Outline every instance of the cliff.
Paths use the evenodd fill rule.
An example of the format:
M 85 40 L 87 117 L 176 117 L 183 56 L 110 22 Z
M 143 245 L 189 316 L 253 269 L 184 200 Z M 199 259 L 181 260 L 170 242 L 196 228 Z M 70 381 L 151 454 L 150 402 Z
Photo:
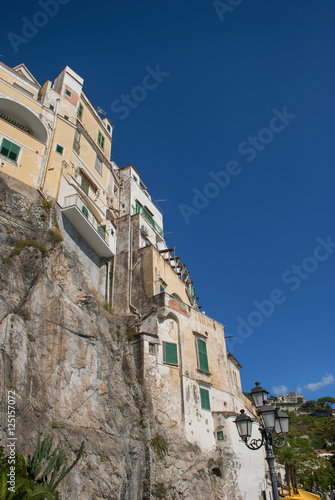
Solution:
M 201 452 L 200 447 L 187 443 L 182 429 L 178 427 L 165 415 L 162 423 L 153 413 L 145 382 L 137 377 L 129 339 L 141 328 L 138 316 L 125 316 L 106 310 L 103 299 L 87 277 L 87 269 L 65 241 L 61 241 L 57 220 L 60 216 L 57 207 L 49 205 L 38 192 L 8 178 L 0 177 L 0 184 L 0 330 L 1 364 L 0 387 L 2 398 L 1 410 L 4 426 L 0 438 L 6 440 L 6 391 L 15 389 L 17 411 L 16 422 L 17 452 L 30 455 L 36 446 L 38 433 L 51 434 L 66 452 L 71 462 L 83 439 L 85 443 L 85 454 L 59 487 L 62 499 L 81 500 L 162 498 L 177 499 L 242 499 L 236 491 L 236 468 L 233 455 Z M 168 454 L 160 459 L 149 441 L 157 435 L 165 437 L 168 447 Z

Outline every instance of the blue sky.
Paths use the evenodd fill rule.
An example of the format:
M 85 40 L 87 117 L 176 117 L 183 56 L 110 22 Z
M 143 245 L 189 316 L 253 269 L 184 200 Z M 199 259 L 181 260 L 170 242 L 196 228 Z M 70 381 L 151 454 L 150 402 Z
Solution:
M 335 396 L 334 341 L 335 251 L 334 208 L 334 40 L 335 8 L 331 0 L 316 3 L 311 1 L 223 0 L 218 2 L 204 1 L 116 0 L 95 5 L 74 0 L 12 2 L 7 6 L 6 25 L 1 34 L 1 60 L 10 66 L 24 62 L 40 83 L 54 79 L 67 64 L 85 79 L 84 90 L 93 103 L 106 111 L 114 126 L 113 157 L 120 167 L 132 162 L 139 171 L 151 194 L 165 212 L 164 227 L 168 244 L 173 246 L 191 273 L 202 308 L 208 315 L 225 324 L 228 347 L 242 365 L 243 389 L 249 391 L 257 379 L 270 391 L 276 392 L 301 390 L 306 399 Z

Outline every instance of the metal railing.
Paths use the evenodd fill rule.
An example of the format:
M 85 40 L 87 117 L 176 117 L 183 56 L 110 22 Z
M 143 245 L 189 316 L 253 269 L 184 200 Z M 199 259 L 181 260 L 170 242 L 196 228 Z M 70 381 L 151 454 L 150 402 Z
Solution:
M 73 194 L 65 197 L 64 200 L 64 207 L 76 206 L 82 213 L 94 228 L 105 241 L 106 239 L 106 225 L 101 225 L 91 211 L 88 206 L 81 197 L 77 194 Z
M 150 215 L 145 208 L 140 206 L 136 203 L 135 210 L 135 214 L 140 213 L 149 223 L 156 231 L 162 238 L 164 238 L 164 234 L 163 230 L 154 220 Z

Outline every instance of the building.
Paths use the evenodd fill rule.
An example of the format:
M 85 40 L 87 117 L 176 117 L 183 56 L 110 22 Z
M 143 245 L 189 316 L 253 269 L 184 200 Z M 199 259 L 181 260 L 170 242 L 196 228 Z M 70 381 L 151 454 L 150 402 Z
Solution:
M 72 249 L 79 252 L 84 264 L 89 265 L 89 272 L 92 283 L 98 289 L 105 289 L 104 295 L 109 296 L 109 277 L 111 262 L 116 252 L 116 230 L 115 221 L 119 208 L 119 179 L 117 166 L 110 160 L 113 128 L 108 118 L 101 118 L 83 92 L 83 79 L 67 66 L 53 82 L 47 81 L 41 87 L 23 63 L 12 69 L 0 62 L 0 120 L 1 130 L 0 141 L 1 171 L 6 174 L 38 190 L 46 201 L 54 200 L 61 210 L 60 226 L 74 243 Z
M 120 169 L 111 158 L 113 126 L 107 117 L 101 118 L 83 91 L 83 79 L 67 66 L 52 83 L 48 80 L 41 86 L 23 64 L 12 69 L 0 62 L 0 151 L 2 172 L 36 189 L 47 203 L 53 199 L 59 209 L 59 226 L 68 245 L 78 256 L 89 279 L 100 295 L 118 313 L 138 316 L 139 330 L 132 339 L 135 364 L 155 413 L 162 423 L 182 429 L 186 440 L 200 447 L 203 452 L 215 454 L 217 470 L 236 485 L 236 490 L 243 498 L 258 499 L 267 488 L 263 450 L 252 452 L 240 441 L 234 421 L 242 408 L 256 421 L 254 407 L 242 393 L 239 362 L 226 349 L 224 326 L 200 311 L 194 286 L 186 266 L 164 240 L 163 217 L 134 166 L 130 164 Z M 258 437 L 258 426 L 254 425 L 254 434 Z

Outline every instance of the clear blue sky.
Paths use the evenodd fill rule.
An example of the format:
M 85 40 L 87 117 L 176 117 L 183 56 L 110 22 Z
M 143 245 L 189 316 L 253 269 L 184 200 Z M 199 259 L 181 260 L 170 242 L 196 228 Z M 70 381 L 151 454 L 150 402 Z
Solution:
M 243 366 L 243 389 L 249 391 L 257 379 L 270 391 L 302 391 L 307 400 L 335 394 L 334 297 L 335 240 L 334 217 L 334 40 L 335 8 L 332 0 L 312 1 L 229 0 L 218 2 L 216 10 L 211 1 L 116 0 L 97 4 L 72 0 L 46 6 L 50 13 L 41 17 L 41 3 L 13 1 L 6 6 L 6 20 L 1 35 L 1 60 L 10 66 L 24 62 L 40 83 L 54 79 L 67 64 L 85 79 L 84 90 L 93 103 L 106 111 L 114 126 L 113 156 L 119 166 L 133 163 L 155 199 L 168 201 L 159 203 L 165 213 L 164 223 L 168 244 L 176 247 L 177 254 L 189 269 L 204 312 L 226 325 L 226 335 L 234 335 L 227 345 Z M 27 28 L 27 20 L 41 26 Z

